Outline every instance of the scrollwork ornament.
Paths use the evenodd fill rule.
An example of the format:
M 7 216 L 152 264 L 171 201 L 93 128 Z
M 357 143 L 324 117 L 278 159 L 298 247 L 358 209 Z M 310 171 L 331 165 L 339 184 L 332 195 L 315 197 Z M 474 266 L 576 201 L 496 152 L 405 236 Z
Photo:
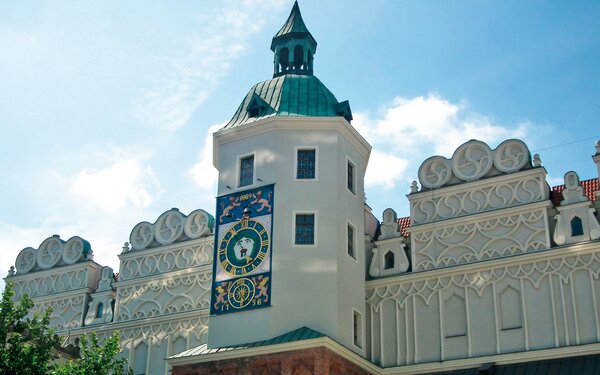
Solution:
M 184 226 L 184 231 L 186 236 L 192 239 L 196 239 L 205 236 L 210 235 L 214 226 L 214 219 L 207 213 L 203 209 L 199 209 L 190 213 L 188 216 Z
M 183 233 L 184 228 L 185 216 L 176 209 L 172 209 L 162 214 L 158 219 L 155 225 L 155 239 L 162 245 L 167 245 L 175 242 Z
M 62 254 L 62 258 L 65 263 L 70 265 L 75 263 L 83 258 L 85 250 L 89 251 L 89 249 L 86 249 L 86 241 L 81 238 L 76 236 L 68 240 L 64 246 Z
M 451 165 L 449 160 L 441 156 L 434 156 L 425 160 L 419 168 L 418 175 L 421 185 L 427 188 L 437 188 L 441 187 L 449 181 L 452 175 Z
M 141 250 L 146 248 L 153 242 L 154 238 L 154 229 L 151 223 L 145 222 L 139 222 L 133 229 L 130 235 L 130 243 L 133 249 L 137 250 Z
M 36 250 L 31 247 L 27 247 L 21 251 L 17 257 L 16 262 L 17 271 L 19 274 L 23 274 L 27 273 L 32 270 L 35 265 L 36 261 Z
M 486 175 L 490 170 L 493 164 L 492 151 L 486 143 L 475 140 L 471 140 L 458 148 L 453 155 L 452 160 L 452 170 L 457 177 L 463 180 L 468 181 L 476 180 Z
M 530 159 L 530 154 L 527 147 L 524 142 L 516 139 L 510 139 L 503 142 L 496 148 L 494 158 L 494 165 L 499 171 L 507 173 L 516 172 L 523 168 Z
M 59 239 L 56 235 L 45 240 L 40 246 L 37 252 L 37 263 L 40 268 L 44 269 L 48 269 L 56 265 L 62 257 L 63 241 Z

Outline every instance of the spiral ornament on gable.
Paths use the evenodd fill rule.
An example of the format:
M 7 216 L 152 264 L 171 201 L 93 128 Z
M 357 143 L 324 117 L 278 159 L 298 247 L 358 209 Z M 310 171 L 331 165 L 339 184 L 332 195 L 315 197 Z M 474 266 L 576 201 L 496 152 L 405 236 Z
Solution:
M 137 251 L 162 246 L 170 245 L 174 243 L 209 236 L 213 233 L 215 220 L 213 216 L 201 209 L 194 210 L 187 216 L 182 213 L 176 208 L 172 208 L 159 216 L 155 223 L 150 223 L 146 221 L 141 222 L 136 225 L 131 232 L 129 242 L 131 245 L 131 250 Z
M 419 168 L 418 175 L 423 190 L 436 189 L 461 183 L 479 180 L 486 177 L 519 172 L 533 167 L 531 155 L 525 143 L 517 139 L 504 140 L 494 151 L 484 142 L 477 140 L 470 140 L 457 148 L 450 159 L 438 155 L 430 157 L 423 162 Z

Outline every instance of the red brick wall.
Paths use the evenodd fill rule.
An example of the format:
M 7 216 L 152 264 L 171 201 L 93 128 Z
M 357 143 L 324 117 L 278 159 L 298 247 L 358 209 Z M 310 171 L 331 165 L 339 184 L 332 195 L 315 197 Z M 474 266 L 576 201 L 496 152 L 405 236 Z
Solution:
M 172 375 L 294 375 L 372 375 L 371 373 L 357 366 L 322 346 L 317 348 L 307 349 L 249 357 L 203 363 L 191 365 L 175 366 L 172 371 Z

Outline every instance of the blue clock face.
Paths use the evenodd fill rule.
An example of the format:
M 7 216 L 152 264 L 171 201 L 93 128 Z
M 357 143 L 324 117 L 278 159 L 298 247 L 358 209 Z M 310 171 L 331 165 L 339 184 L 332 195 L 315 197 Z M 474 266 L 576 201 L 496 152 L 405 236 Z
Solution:
M 247 220 L 242 220 L 231 227 L 225 234 L 219 244 L 218 253 L 218 260 L 223 270 L 233 276 L 242 276 L 253 272 L 263 261 L 266 258 L 269 248 L 270 239 L 268 230 L 260 223 L 254 220 L 249 219 Z

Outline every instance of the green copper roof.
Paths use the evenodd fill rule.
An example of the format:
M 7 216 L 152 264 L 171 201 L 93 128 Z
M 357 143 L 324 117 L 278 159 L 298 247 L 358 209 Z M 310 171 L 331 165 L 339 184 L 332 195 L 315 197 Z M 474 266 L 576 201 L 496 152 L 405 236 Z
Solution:
M 232 128 L 261 119 L 273 116 L 342 116 L 350 122 L 352 118 L 351 110 L 347 101 L 339 102 L 335 97 L 319 79 L 311 75 L 287 74 L 259 83 L 252 87 L 237 110 L 234 116 L 223 129 Z
M 179 358 L 209 354 L 226 351 L 273 345 L 305 340 L 326 337 L 324 334 L 306 327 L 302 327 L 271 339 L 250 343 L 227 347 L 214 348 L 210 349 L 204 344 L 199 346 L 174 355 L 168 358 Z
M 301 37 L 309 39 L 314 43 L 314 47 L 313 54 L 316 50 L 317 43 L 307 28 L 302 18 L 300 10 L 297 1 L 296 1 L 287 20 L 280 30 L 276 34 L 273 39 L 271 47 L 271 51 L 275 51 L 275 44 L 280 40 L 291 38 L 296 38 Z

